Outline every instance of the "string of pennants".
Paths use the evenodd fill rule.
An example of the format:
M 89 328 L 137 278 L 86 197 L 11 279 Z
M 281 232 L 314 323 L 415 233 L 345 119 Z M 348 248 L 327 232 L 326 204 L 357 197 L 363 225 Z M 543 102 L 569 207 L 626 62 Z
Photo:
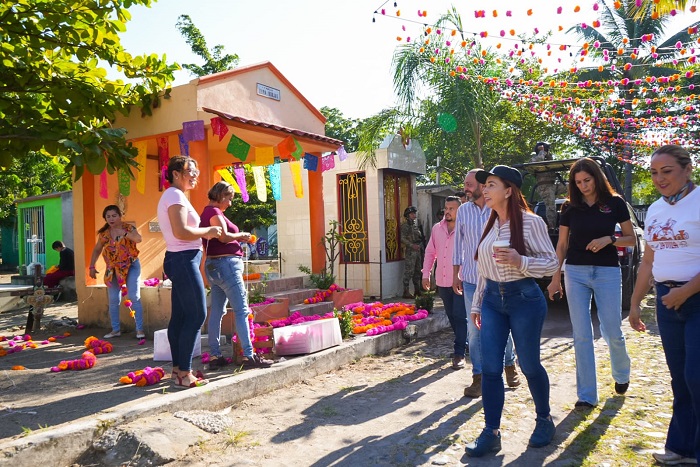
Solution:
M 240 193 L 243 201 L 247 203 L 250 199 L 247 187 L 244 164 L 252 148 L 255 158 L 251 166 L 257 198 L 262 202 L 267 202 L 267 193 L 265 179 L 265 170 L 269 178 L 274 200 L 281 200 L 281 175 L 280 160 L 288 159 L 296 198 L 303 198 L 302 170 L 319 171 L 319 157 L 305 152 L 299 142 L 291 134 L 276 145 L 280 158 L 274 158 L 274 147 L 254 147 L 232 133 L 227 146 L 227 152 L 240 161 L 233 164 L 233 175 L 227 167 L 216 171 L 221 178 L 233 186 L 235 192 Z M 183 130 L 178 136 L 180 154 L 189 156 L 189 143 L 193 141 L 201 141 L 205 139 L 205 126 L 203 120 L 183 122 Z M 141 195 L 145 193 L 147 141 L 140 141 L 132 143 L 137 152 L 136 161 L 141 168 L 136 174 L 136 189 Z M 160 190 L 167 188 L 167 167 L 170 156 L 168 137 L 157 137 L 158 156 L 161 175 L 159 185 Z M 320 167 L 322 172 L 335 168 L 335 154 L 342 162 L 349 156 L 342 145 L 336 151 L 320 158 Z M 120 195 L 129 196 L 131 188 L 131 179 L 128 172 L 119 169 L 117 176 Z M 229 128 L 221 117 L 213 117 L 211 121 L 212 132 L 221 141 L 229 132 Z M 107 170 L 100 175 L 99 194 L 102 199 L 108 199 L 107 180 Z

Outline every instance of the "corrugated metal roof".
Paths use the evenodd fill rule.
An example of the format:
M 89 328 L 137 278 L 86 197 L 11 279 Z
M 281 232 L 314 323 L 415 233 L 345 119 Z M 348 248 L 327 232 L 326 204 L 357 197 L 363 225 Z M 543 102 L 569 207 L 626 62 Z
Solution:
M 271 129 L 292 135 L 306 138 L 321 142 L 338 146 L 338 147 L 344 144 L 342 141 L 325 136 L 312 133 L 296 129 L 289 128 L 245 118 L 214 109 L 203 107 L 202 110 L 206 112 L 214 114 L 224 119 L 263 128 Z

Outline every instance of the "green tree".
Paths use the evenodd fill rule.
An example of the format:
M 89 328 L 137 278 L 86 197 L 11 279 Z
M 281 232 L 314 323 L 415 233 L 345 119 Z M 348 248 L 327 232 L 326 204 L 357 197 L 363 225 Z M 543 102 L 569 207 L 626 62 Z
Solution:
M 672 62 L 679 52 L 675 46 L 676 42 L 687 43 L 693 39 L 685 28 L 670 35 L 664 34 L 671 17 L 667 15 L 656 17 L 652 8 L 642 9 L 637 8 L 635 0 L 625 0 L 620 3 L 620 8 L 613 8 L 601 1 L 601 26 L 597 28 L 577 25 L 568 32 L 573 32 L 580 38 L 591 44 L 599 44 L 599 47 L 588 48 L 593 57 L 603 58 L 605 53 L 613 57 L 618 56 L 618 50 L 622 50 L 625 63 L 632 66 L 604 67 L 601 72 L 596 68 L 586 69 L 579 73 L 578 79 L 582 81 L 590 80 L 597 81 L 615 80 L 626 83 L 618 90 L 620 96 L 626 99 L 624 110 L 631 114 L 633 110 L 633 98 L 642 98 L 647 97 L 637 91 L 634 81 L 647 76 L 668 76 L 681 72 Z M 631 200 L 633 171 L 631 164 L 626 164 L 624 180 L 625 197 Z M 601 106 L 601 115 L 605 115 L 605 106 Z M 652 40 L 642 40 L 651 34 Z M 629 157 L 632 149 L 626 148 Z M 640 11 L 644 13 L 640 16 L 634 16 Z M 696 22 L 691 26 L 699 26 L 700 22 Z M 622 131 L 629 130 L 623 127 Z
M 669 14 L 673 9 L 682 11 L 685 10 L 688 4 L 688 0 L 658 0 L 658 3 L 653 1 L 644 1 L 641 6 L 633 11 L 635 19 L 642 19 L 647 15 L 649 11 L 656 11 L 661 15 Z M 692 0 L 693 5 L 698 2 L 696 0 Z
M 135 149 L 126 143 L 124 129 L 113 128 L 112 122 L 118 113 L 127 114 L 132 106 L 140 107 L 142 114 L 148 115 L 170 91 L 166 89 L 173 79 L 173 72 L 179 68 L 177 64 L 167 64 L 165 56 L 150 55 L 132 56 L 121 46 L 119 34 L 124 32 L 131 17 L 128 8 L 135 5 L 151 6 L 152 0 L 24 0 L 0 4 L 0 106 L 0 167 L 10 167 L 14 160 L 23 158 L 33 151 L 49 156 L 68 157 L 67 170 L 76 169 L 76 178 L 80 178 L 86 167 L 92 174 L 99 174 L 106 168 L 111 174 L 117 169 L 136 168 Z M 108 63 L 130 82 L 108 79 L 102 63 Z
M 241 195 L 237 192 L 232 201 L 232 205 L 226 210 L 225 215 L 229 219 L 243 231 L 251 231 L 255 228 L 260 227 L 268 227 L 272 225 L 276 222 L 276 202 L 273 197 L 269 178 L 265 177 L 267 200 L 266 202 L 262 202 L 257 198 L 252 170 L 250 165 L 244 165 L 246 176 L 246 184 L 249 195 L 249 199 L 248 203 L 243 202 Z
M 544 123 L 525 106 L 519 106 L 504 98 L 500 87 L 478 78 L 482 76 L 503 79 L 508 65 L 490 50 L 482 48 L 478 40 L 464 37 L 461 17 L 453 7 L 432 26 L 425 28 L 421 40 L 399 46 L 394 55 L 394 86 L 400 104 L 364 121 L 360 133 L 360 149 L 362 161 L 371 164 L 374 159 L 373 151 L 387 134 L 397 133 L 419 140 L 426 155 L 428 178 L 432 179 L 439 169 L 443 178 L 440 182 L 461 185 L 465 169 L 501 163 L 515 164 L 527 160 L 536 141 L 564 142 L 573 137 L 565 129 Z M 539 72 L 539 65 L 535 60 L 523 67 L 527 73 Z
M 358 129 L 361 124 L 359 120 L 346 118 L 341 111 L 335 108 L 331 108 L 324 106 L 319 111 L 326 117 L 325 132 L 326 136 L 343 141 L 346 152 L 351 153 L 356 151 L 358 147 Z
M 48 157 L 38 152 L 31 151 L 25 157 L 14 160 L 11 166 L 2 172 L 0 187 L 0 225 L 10 226 L 16 215 L 16 201 L 26 197 L 40 195 L 53 192 L 66 191 L 71 190 L 71 175 L 63 169 L 68 161 L 58 157 Z
M 190 47 L 193 53 L 205 60 L 203 67 L 196 64 L 184 64 L 181 66 L 195 76 L 204 76 L 233 69 L 239 64 L 239 56 L 236 54 L 224 54 L 224 45 L 216 45 L 209 51 L 206 40 L 200 31 L 193 23 L 189 15 L 181 15 L 178 19 L 176 26 Z

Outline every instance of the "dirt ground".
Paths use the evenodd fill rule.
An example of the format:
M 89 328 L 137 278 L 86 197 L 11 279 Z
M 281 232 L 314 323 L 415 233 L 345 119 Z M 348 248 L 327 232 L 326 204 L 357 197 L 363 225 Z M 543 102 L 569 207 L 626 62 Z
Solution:
M 463 390 L 471 381 L 470 363 L 464 370 L 451 370 L 452 332 L 438 332 L 384 355 L 361 358 L 332 372 L 241 402 L 222 411 L 231 427 L 219 434 L 191 438 L 187 454 L 171 464 L 175 466 L 233 465 L 280 466 L 373 465 L 406 466 L 421 465 L 548 466 L 652 466 L 650 451 L 662 449 L 671 410 L 670 382 L 651 308 L 644 309 L 649 331 L 643 335 L 633 332 L 625 320 L 624 327 L 632 362 L 631 386 L 626 396 L 615 395 L 605 343 L 600 337 L 596 341 L 600 405 L 589 412 L 573 410 L 576 399 L 574 358 L 568 314 L 564 304 L 551 305 L 542 341 L 542 359 L 550 377 L 552 414 L 558 430 L 551 446 L 539 449 L 527 448 L 527 441 L 534 427 L 534 408 L 525 383 L 515 390 L 506 389 L 506 403 L 502 421 L 503 451 L 477 460 L 466 457 L 464 447 L 480 433 L 483 423 L 481 399 L 464 399 Z M 37 341 L 69 331 L 71 336 L 38 350 L 28 350 L 0 358 L 0 439 L 21 437 L 31 432 L 160 396 L 160 386 L 136 391 L 116 383 L 118 376 L 152 363 L 152 341 L 141 347 L 129 333 L 114 341 L 115 353 L 99 358 L 99 365 L 87 372 L 49 373 L 46 368 L 78 354 L 86 337 L 103 335 L 106 329 L 75 329 L 70 320 L 77 318 L 76 303 L 50 305 L 44 321 L 49 327 L 32 337 Z M 0 336 L 20 333 L 26 319 L 26 308 L 0 314 Z M 27 371 L 11 371 L 12 365 L 26 365 Z M 144 428 L 158 431 L 158 423 Z
M 465 455 L 465 445 L 476 437 L 484 426 L 481 399 L 464 399 L 463 390 L 471 381 L 471 369 L 452 371 L 449 357 L 453 335 L 447 330 L 384 355 L 364 358 L 335 371 L 236 405 L 225 411 L 231 422 L 231 429 L 205 441 L 195 442 L 189 453 L 171 466 L 227 466 L 231 465 L 290 466 L 347 466 L 370 465 L 404 466 L 425 465 L 532 466 L 646 466 L 654 464 L 649 453 L 662 448 L 671 408 L 670 381 L 650 308 L 644 316 L 650 330 L 645 334 L 634 333 L 625 321 L 625 331 L 633 364 L 630 388 L 625 397 L 614 394 L 606 346 L 601 338 L 596 341 L 600 399 L 600 405 L 593 410 L 583 411 L 573 410 L 576 399 L 574 356 L 566 311 L 564 306 L 551 309 L 542 346 L 543 362 L 550 375 L 552 415 L 557 426 L 557 434 L 552 445 L 539 449 L 527 448 L 527 441 L 534 427 L 534 407 L 525 383 L 518 389 L 506 389 L 506 402 L 502 422 L 502 452 L 474 460 Z

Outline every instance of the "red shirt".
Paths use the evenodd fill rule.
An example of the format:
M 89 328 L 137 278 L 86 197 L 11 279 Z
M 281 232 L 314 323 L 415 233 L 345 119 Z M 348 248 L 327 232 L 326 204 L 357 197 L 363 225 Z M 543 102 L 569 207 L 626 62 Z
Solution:
M 223 243 L 217 239 L 206 240 L 202 239 L 207 256 L 217 256 L 230 255 L 243 256 L 243 252 L 240 243 L 234 240 L 228 243 Z M 217 216 L 221 216 L 225 219 L 226 227 L 228 232 L 239 233 L 238 227 L 225 217 L 219 208 L 207 205 L 203 210 L 201 216 L 200 227 L 211 227 L 211 218 Z

